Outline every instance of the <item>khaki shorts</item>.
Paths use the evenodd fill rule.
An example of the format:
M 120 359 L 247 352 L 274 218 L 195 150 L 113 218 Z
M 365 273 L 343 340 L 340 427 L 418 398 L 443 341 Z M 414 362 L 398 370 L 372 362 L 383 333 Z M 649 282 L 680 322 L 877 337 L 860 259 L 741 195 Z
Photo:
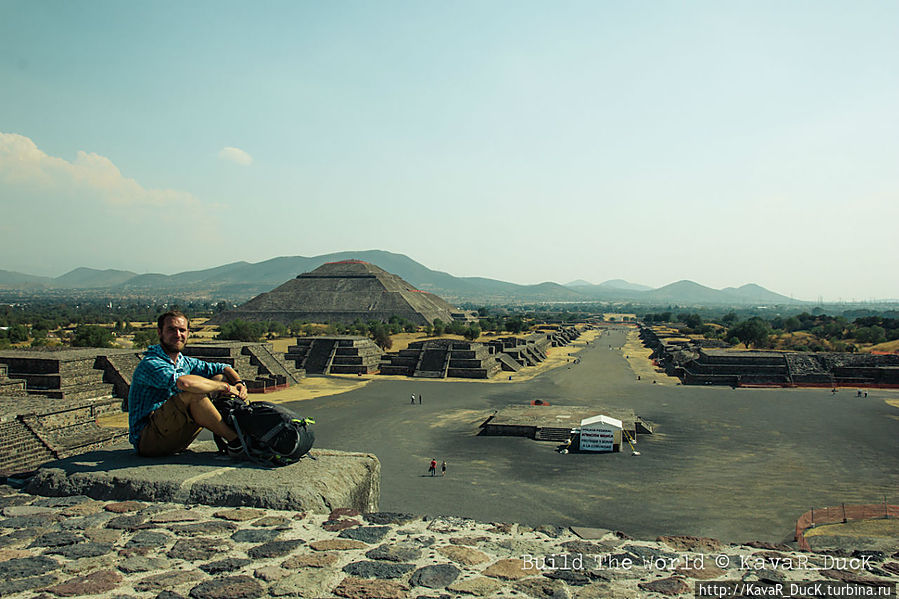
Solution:
M 153 457 L 172 455 L 184 450 L 194 441 L 202 429 L 194 420 L 180 393 L 171 397 L 161 406 L 150 414 L 148 423 L 141 433 L 138 445 L 138 452 L 140 456 Z

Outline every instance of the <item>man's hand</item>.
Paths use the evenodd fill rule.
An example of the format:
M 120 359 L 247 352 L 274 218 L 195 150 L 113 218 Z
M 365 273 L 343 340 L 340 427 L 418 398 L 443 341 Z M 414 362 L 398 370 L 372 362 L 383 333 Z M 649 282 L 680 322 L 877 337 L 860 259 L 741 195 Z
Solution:
M 241 400 L 246 400 L 248 396 L 248 388 L 245 382 L 241 380 L 231 387 L 232 389 L 232 393 L 238 396 Z

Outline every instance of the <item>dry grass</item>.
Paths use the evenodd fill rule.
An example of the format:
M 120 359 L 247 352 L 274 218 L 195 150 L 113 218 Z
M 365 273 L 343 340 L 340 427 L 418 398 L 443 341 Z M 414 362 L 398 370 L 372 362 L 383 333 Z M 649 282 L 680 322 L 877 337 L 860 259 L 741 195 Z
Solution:
M 832 536 L 861 537 L 899 538 L 899 519 L 878 519 L 855 521 L 844 523 L 838 523 L 818 526 L 807 530 L 804 534 L 806 538 L 823 535 Z
M 622 350 L 634 375 L 640 377 L 641 381 L 653 381 L 657 384 L 668 385 L 674 385 L 680 382 L 676 377 L 670 377 L 653 365 L 651 357 L 652 350 L 644 346 L 640 340 L 636 329 L 628 332 L 626 343 Z

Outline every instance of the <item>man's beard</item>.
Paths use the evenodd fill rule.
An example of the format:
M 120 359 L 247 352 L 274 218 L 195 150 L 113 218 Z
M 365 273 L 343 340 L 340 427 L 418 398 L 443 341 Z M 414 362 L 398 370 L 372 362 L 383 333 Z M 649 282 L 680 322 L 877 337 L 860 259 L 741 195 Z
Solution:
M 167 343 L 160 338 L 159 343 L 165 352 L 169 354 L 180 353 L 180 349 Z

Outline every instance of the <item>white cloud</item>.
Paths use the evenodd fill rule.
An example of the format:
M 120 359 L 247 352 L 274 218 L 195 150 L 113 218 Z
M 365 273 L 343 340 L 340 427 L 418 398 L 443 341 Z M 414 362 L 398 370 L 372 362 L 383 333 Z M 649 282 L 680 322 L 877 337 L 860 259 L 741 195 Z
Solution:
M 244 166 L 248 166 L 253 163 L 253 158 L 246 152 L 238 148 L 232 147 L 225 147 L 218 153 L 219 159 Z
M 96 198 L 108 204 L 126 206 L 182 207 L 198 205 L 197 200 L 188 192 L 166 189 L 146 189 L 133 179 L 125 177 L 110 159 L 92 152 L 78 151 L 76 158 L 73 162 L 49 155 L 40 150 L 30 138 L 17 134 L 0 132 L 0 183 L 24 187 L 32 190 L 48 192 L 59 191 L 75 193 L 84 198 Z

